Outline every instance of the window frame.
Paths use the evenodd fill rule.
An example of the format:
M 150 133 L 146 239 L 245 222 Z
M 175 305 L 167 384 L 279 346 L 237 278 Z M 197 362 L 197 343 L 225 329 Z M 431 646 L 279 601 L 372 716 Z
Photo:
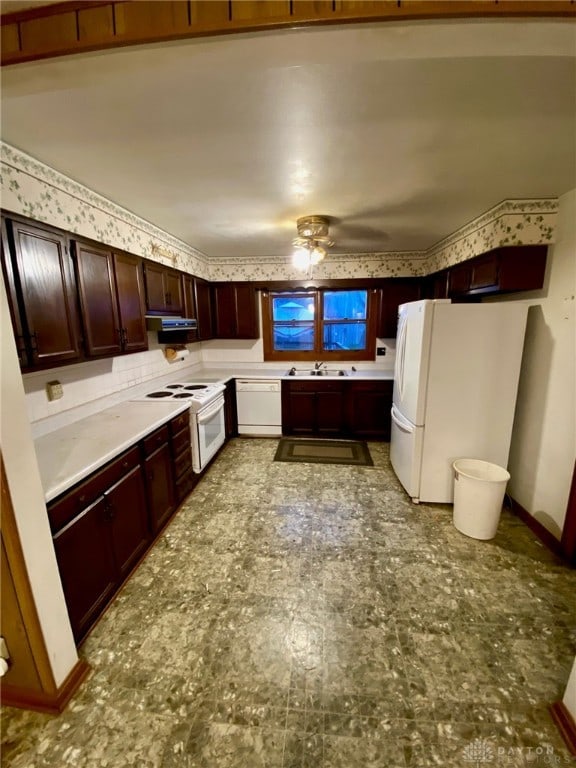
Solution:
M 301 361 L 312 362 L 320 360 L 324 362 L 336 361 L 374 361 L 376 344 L 376 328 L 378 309 L 378 293 L 376 289 L 358 288 L 345 288 L 339 289 L 328 287 L 311 289 L 296 288 L 279 291 L 263 291 L 261 297 L 262 319 L 262 330 L 265 361 Z M 322 350 L 324 323 L 323 315 L 324 309 L 324 292 L 348 292 L 352 290 L 367 290 L 367 306 L 366 325 L 366 346 L 363 350 L 326 351 Z M 301 297 L 304 295 L 313 297 L 315 304 L 314 329 L 314 349 L 309 351 L 281 350 L 275 350 L 273 345 L 274 339 L 274 324 L 272 315 L 273 303 L 272 299 L 279 296 L 292 297 Z M 327 321 L 327 324 L 333 324 L 346 321 Z

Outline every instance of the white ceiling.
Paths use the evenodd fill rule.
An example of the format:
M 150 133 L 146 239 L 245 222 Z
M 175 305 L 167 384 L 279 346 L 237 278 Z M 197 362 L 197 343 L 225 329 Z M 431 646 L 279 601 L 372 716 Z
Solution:
M 570 21 L 491 21 L 418 22 L 286 30 L 128 48 L 13 66 L 2 70 L 2 135 L 3 139 L 175 235 L 209 256 L 288 256 L 300 215 L 320 214 L 332 217 L 333 252 L 423 250 L 504 199 L 557 196 L 576 186 L 576 26 Z

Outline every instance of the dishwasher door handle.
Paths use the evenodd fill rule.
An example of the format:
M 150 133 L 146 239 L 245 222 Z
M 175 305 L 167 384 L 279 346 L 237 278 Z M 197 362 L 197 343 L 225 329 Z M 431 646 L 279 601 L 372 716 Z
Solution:
M 280 381 L 276 380 L 262 380 L 258 381 L 250 380 L 236 380 L 236 392 L 280 392 L 281 387 L 280 385 Z

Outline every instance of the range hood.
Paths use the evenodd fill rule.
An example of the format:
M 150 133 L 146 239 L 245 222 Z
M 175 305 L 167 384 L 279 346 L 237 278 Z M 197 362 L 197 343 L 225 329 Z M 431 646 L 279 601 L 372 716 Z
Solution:
M 195 319 L 170 316 L 152 316 L 146 315 L 146 324 L 147 330 L 164 332 L 169 331 L 187 331 L 197 329 L 197 320 Z

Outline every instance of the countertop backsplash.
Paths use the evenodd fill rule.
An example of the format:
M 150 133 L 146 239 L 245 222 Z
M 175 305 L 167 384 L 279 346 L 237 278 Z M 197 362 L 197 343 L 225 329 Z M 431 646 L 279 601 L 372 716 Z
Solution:
M 163 345 L 158 344 L 154 333 L 149 333 L 150 349 L 144 352 L 64 366 L 48 370 L 24 374 L 23 378 L 29 418 L 34 439 L 43 435 L 131 398 L 163 383 L 191 380 L 202 375 L 202 369 L 219 370 L 227 377 L 233 372 L 240 376 L 255 372 L 276 376 L 295 365 L 300 368 L 307 364 L 300 362 L 272 363 L 262 361 L 263 354 L 254 354 L 254 342 L 212 341 L 187 345 L 190 353 L 184 360 L 169 363 L 164 356 Z M 360 372 L 392 372 L 394 367 L 395 339 L 377 340 L 376 347 L 386 347 L 385 356 L 375 358 L 375 362 L 339 362 L 336 367 L 348 369 L 353 365 Z M 54 379 L 62 384 L 64 394 L 61 399 L 49 401 L 45 386 Z

